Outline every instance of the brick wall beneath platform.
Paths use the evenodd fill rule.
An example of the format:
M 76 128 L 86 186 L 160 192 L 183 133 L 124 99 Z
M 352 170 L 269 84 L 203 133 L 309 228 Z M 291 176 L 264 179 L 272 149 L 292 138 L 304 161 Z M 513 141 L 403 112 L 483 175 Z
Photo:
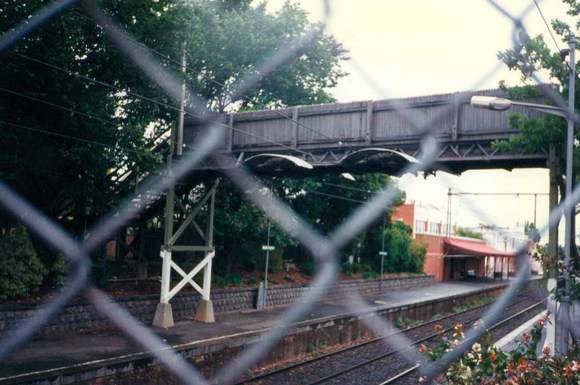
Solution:
M 112 328 L 111 323 L 95 311 L 93 306 L 78 302 L 68 306 L 47 325 L 40 333 L 44 335 L 74 331 L 85 331 Z M 233 289 L 217 289 L 212 291 L 212 299 L 215 313 L 226 313 L 246 311 L 251 311 L 255 308 L 257 296 L 257 288 L 243 288 Z M 151 324 L 159 298 L 156 294 L 144 296 L 121 297 L 114 299 L 144 324 Z M 2 305 L 0 309 L 0 335 L 10 333 L 11 329 L 16 328 L 22 320 L 34 314 L 37 310 L 37 305 Z M 357 292 L 366 295 L 379 293 L 380 280 L 357 280 L 340 282 L 331 288 L 325 299 L 330 300 L 339 298 L 348 293 Z M 309 290 L 308 286 L 281 285 L 268 287 L 268 306 L 275 307 L 291 305 Z M 174 319 L 180 321 L 193 318 L 200 296 L 196 293 L 187 292 L 178 295 L 171 300 Z M 423 286 L 433 283 L 433 276 L 421 276 L 387 279 L 383 281 L 383 291 L 388 291 Z

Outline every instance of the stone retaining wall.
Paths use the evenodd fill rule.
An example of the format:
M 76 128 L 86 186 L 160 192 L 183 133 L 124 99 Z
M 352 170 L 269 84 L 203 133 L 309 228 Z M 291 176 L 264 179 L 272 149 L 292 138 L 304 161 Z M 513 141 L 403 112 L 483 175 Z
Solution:
M 46 326 L 39 334 L 44 335 L 74 331 L 85 331 L 112 328 L 111 323 L 95 311 L 93 305 L 78 302 L 68 306 Z M 258 289 L 253 288 L 217 289 L 212 291 L 212 299 L 215 313 L 226 313 L 248 311 L 255 309 Z M 114 300 L 126 309 L 136 318 L 146 324 L 151 324 L 159 298 L 156 294 L 145 296 L 119 297 Z M 34 314 L 37 310 L 37 305 L 2 305 L 0 309 L 0 335 L 8 333 L 24 319 Z M 309 290 L 309 286 L 283 285 L 269 287 L 267 302 L 270 307 L 288 306 L 301 297 Z M 325 298 L 331 300 L 356 291 L 364 295 L 379 293 L 380 280 L 356 280 L 341 282 L 333 286 Z M 193 318 L 200 297 L 197 293 L 187 292 L 175 296 L 171 302 L 175 321 L 180 321 Z M 383 281 L 383 291 L 388 291 L 423 286 L 433 283 L 433 276 L 419 276 L 388 279 Z

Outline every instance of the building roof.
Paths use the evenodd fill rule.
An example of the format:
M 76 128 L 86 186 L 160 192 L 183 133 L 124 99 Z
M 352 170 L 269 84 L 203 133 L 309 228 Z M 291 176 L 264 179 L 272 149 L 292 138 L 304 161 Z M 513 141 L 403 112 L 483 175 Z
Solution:
M 486 256 L 509 257 L 515 256 L 515 252 L 507 252 L 498 250 L 487 245 L 482 241 L 477 240 L 455 239 L 444 239 L 445 254 L 461 254 L 475 256 Z

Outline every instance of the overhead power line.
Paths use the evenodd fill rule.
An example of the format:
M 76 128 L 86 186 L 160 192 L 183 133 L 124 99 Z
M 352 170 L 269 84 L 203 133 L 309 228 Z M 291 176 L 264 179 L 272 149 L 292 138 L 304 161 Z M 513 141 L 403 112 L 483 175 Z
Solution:
M 2 120 L 0 120 L 0 124 L 2 124 L 16 128 L 19 128 L 27 130 L 52 136 L 60 137 L 76 141 L 100 146 L 115 149 L 121 149 L 125 151 L 141 154 L 145 154 L 150 153 L 144 150 L 137 150 L 113 144 L 107 143 L 86 139 L 79 137 L 69 135 L 32 127 L 25 125 L 15 123 Z
M 535 5 L 552 39 L 559 53 L 561 50 L 557 41 L 543 13 L 537 0 L 534 0 Z
M 491 192 L 484 192 L 480 193 L 476 192 L 451 192 L 447 194 L 450 195 L 464 195 L 487 196 L 547 196 L 550 194 L 548 193 L 541 193 L 521 192 L 523 193 L 515 192 L 499 192 L 495 193 Z
M 160 51 L 147 46 L 141 42 L 129 36 L 125 36 L 134 43 L 139 45 L 148 51 L 169 62 L 178 67 L 179 69 L 184 68 L 199 75 L 199 72 L 187 65 L 184 66 L 183 63 Z M 325 134 L 296 120 L 276 109 L 269 110 L 301 127 L 311 131 L 327 139 L 335 141 L 336 139 Z M 226 85 L 212 78 L 205 74 L 201 74 L 204 79 L 225 89 Z M 74 11 L 91 22 L 96 22 L 83 13 Z M 251 101 L 250 97 L 241 93 L 239 96 L 247 101 Z
M 107 88 L 121 92 L 125 92 L 126 94 L 141 100 L 145 101 L 177 111 L 179 111 L 179 108 L 173 105 L 127 90 L 124 88 L 102 81 L 90 77 L 47 62 L 42 60 L 19 53 L 15 53 L 15 55 L 25 60 L 33 62 L 64 73 L 92 83 L 100 85 Z
M 21 93 L 20 92 L 0 87 L 0 91 L 14 95 L 34 101 L 43 104 L 75 114 L 99 121 L 103 123 L 117 127 L 120 125 L 110 120 L 105 119 L 83 112 L 64 106 L 48 101 Z
M 102 121 L 111 124 L 118 125 L 89 114 L 50 102 L 7 89 L 0 88 L 0 91 L 11 93 L 37 102 L 42 103 L 67 111 Z M 50 67 L 66 73 L 70 76 L 76 76 L 83 79 L 103 86 L 121 91 L 125 91 L 124 89 L 83 75 L 77 74 L 63 68 L 20 54 L 18 55 L 22 57 Z M 222 123 L 217 123 L 219 125 L 244 135 L 265 141 L 276 146 L 304 154 L 306 152 L 259 135 L 250 133 Z M 128 92 L 129 95 L 139 98 L 143 100 L 162 105 L 169 108 L 179 111 L 177 107 L 134 93 Z M 194 117 L 199 117 L 186 111 L 184 112 L 187 114 Z
M 355 191 L 370 194 L 375 194 L 378 192 L 376 191 L 375 191 L 364 189 L 347 186 L 326 182 L 320 182 L 323 184 L 334 187 L 339 188 L 346 190 Z
M 336 195 L 322 192 L 314 190 L 308 190 L 304 189 L 305 192 L 313 194 L 341 200 L 348 201 L 354 203 L 356 203 L 363 204 L 367 202 L 363 201 Z

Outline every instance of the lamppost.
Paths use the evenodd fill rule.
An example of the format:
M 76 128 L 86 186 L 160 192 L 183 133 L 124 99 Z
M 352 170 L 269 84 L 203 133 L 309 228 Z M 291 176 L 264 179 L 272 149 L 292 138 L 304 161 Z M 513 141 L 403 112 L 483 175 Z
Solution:
M 481 96 L 474 96 L 471 100 L 471 106 L 499 111 L 507 110 L 513 105 L 518 105 L 528 107 L 546 113 L 563 117 L 567 119 L 565 192 L 567 198 L 571 197 L 573 184 L 573 150 L 574 146 L 575 84 L 576 70 L 575 51 L 576 41 L 575 36 L 571 35 L 568 40 L 569 50 L 561 52 L 565 55 L 569 53 L 569 78 L 568 101 L 568 109 L 545 105 L 512 101 L 504 98 Z M 564 268 L 563 275 L 565 287 L 560 302 L 560 314 L 564 319 L 555 320 L 556 341 L 555 346 L 556 353 L 562 355 L 567 353 L 569 341 L 569 333 L 564 332 L 568 327 L 570 320 L 570 274 L 569 270 L 572 251 L 572 221 L 574 208 L 565 212 L 565 223 Z M 554 285 L 553 281 L 547 285 Z

